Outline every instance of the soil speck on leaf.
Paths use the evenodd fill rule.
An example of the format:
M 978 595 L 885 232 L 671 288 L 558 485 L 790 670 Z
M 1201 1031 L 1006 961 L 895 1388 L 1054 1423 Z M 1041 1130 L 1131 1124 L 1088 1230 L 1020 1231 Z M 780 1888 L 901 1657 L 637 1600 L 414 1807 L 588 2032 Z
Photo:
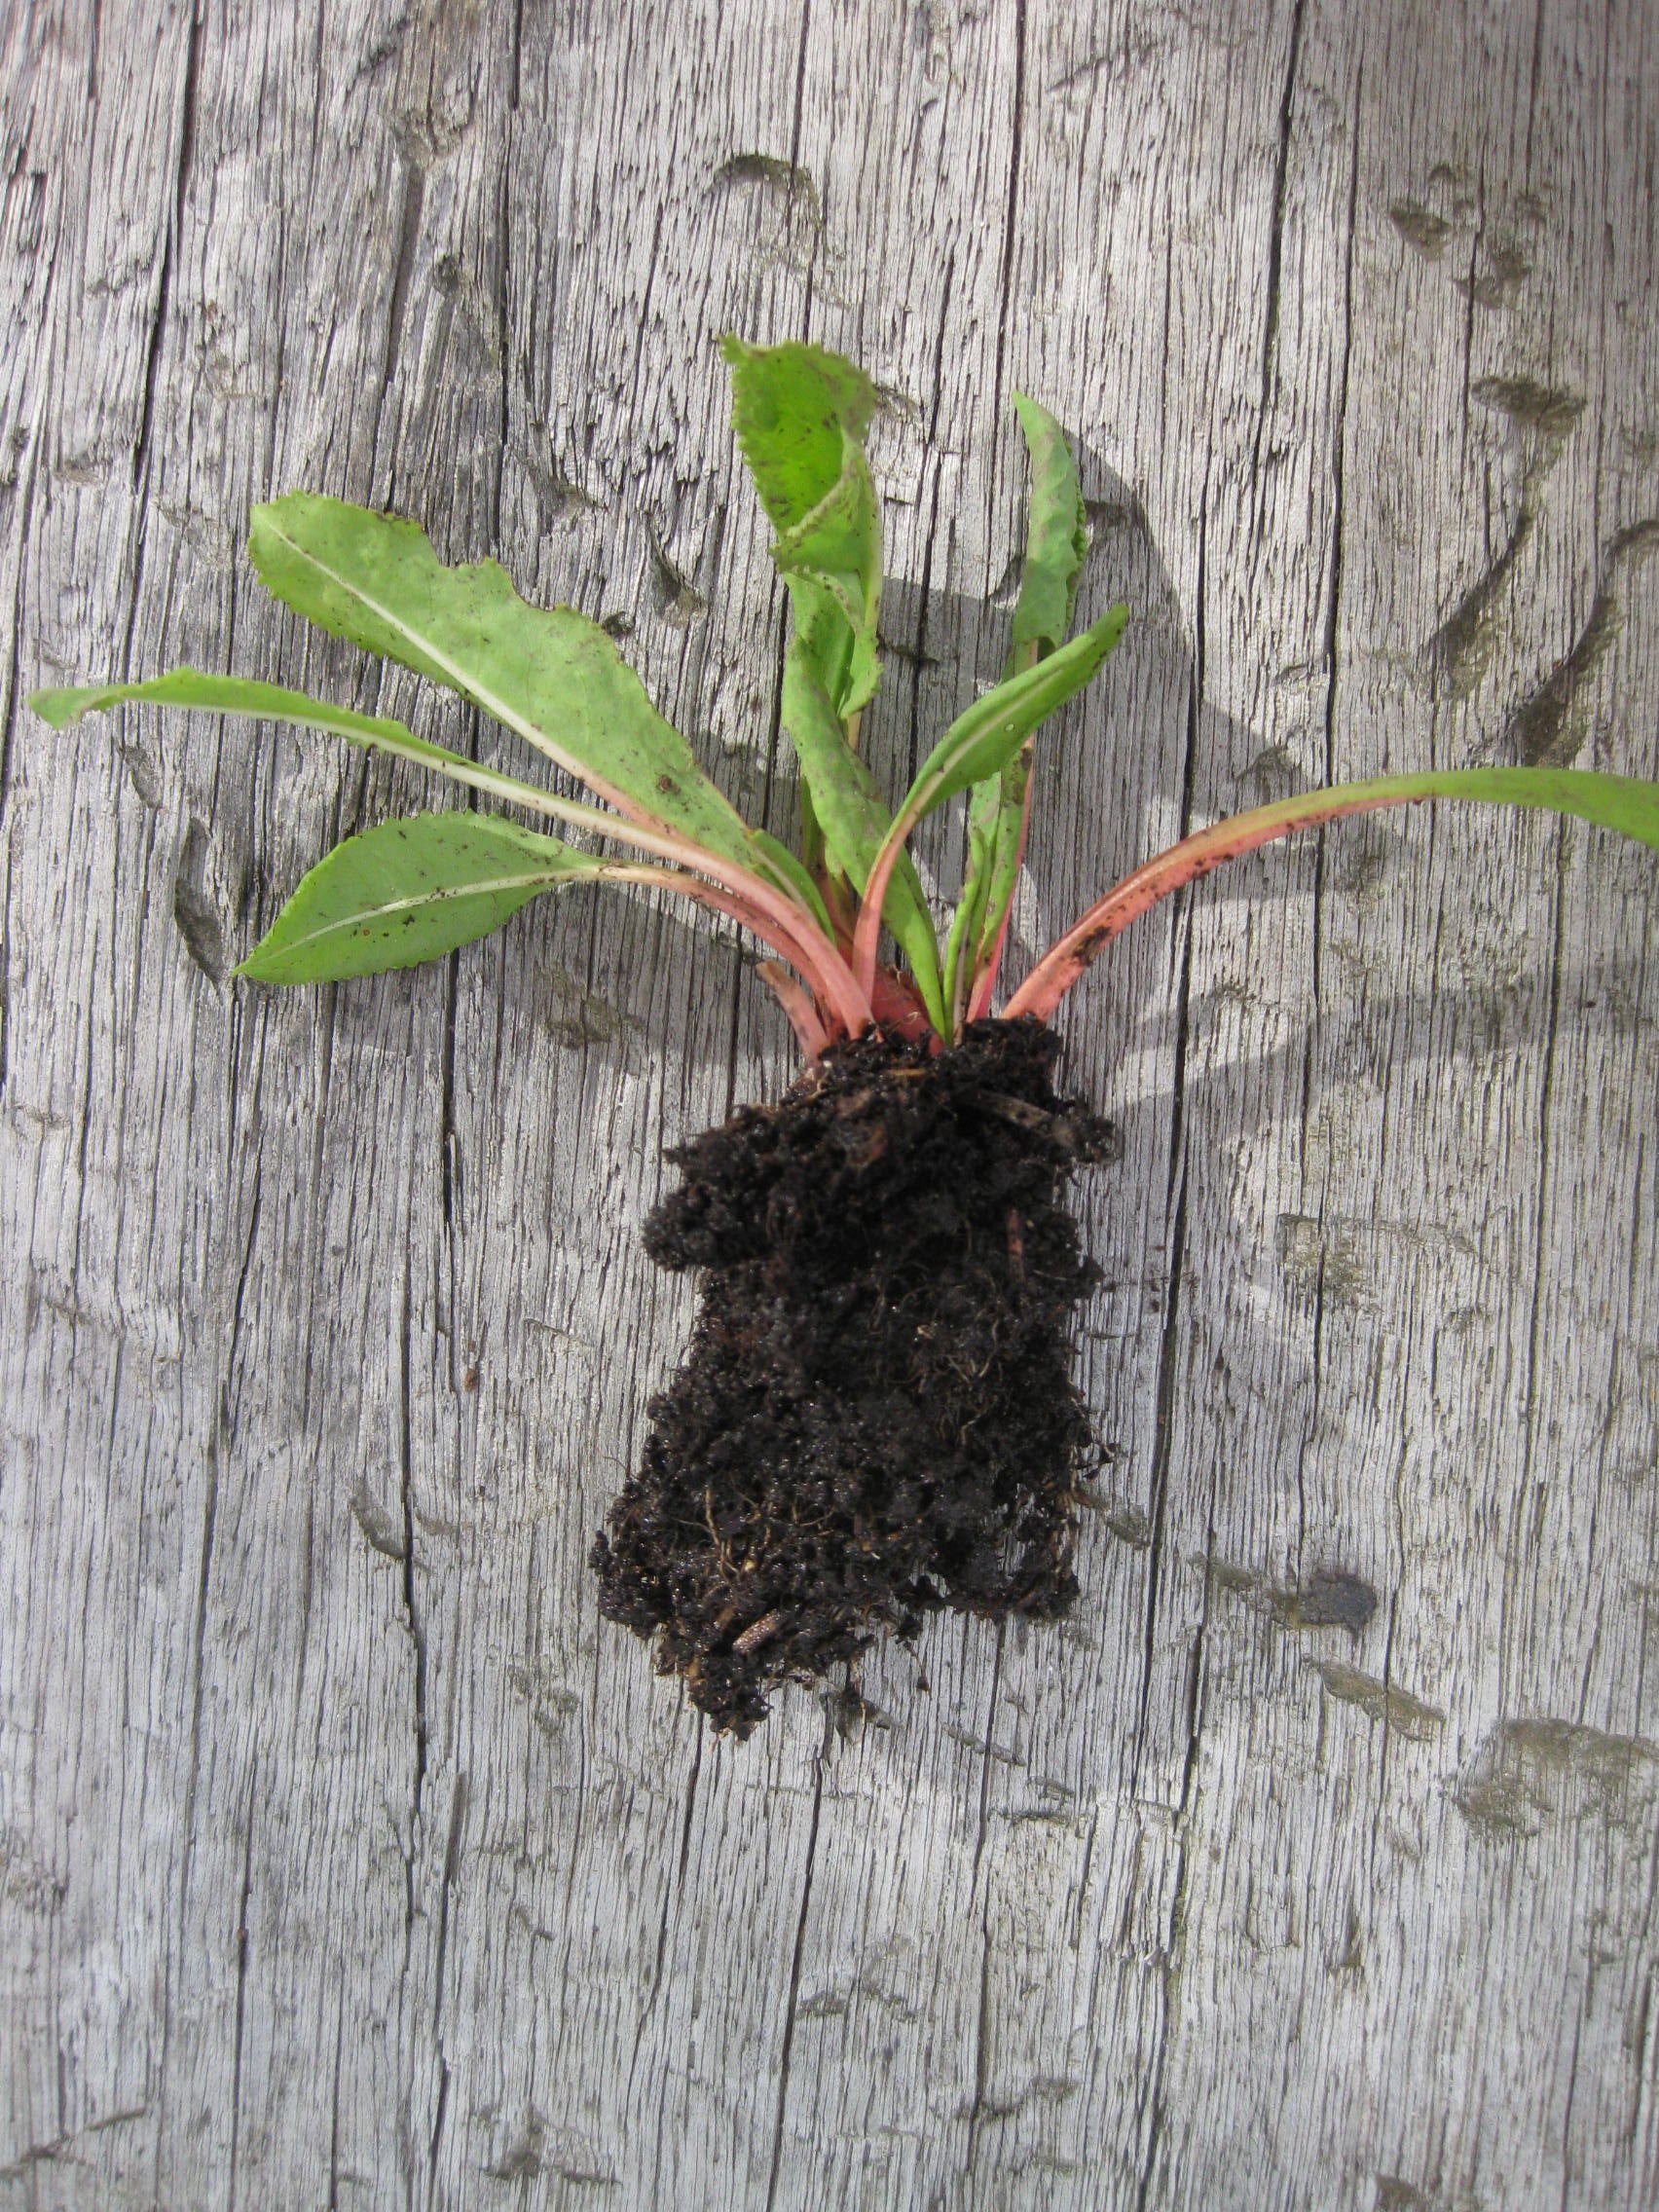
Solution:
M 645 1250 L 663 1268 L 707 1270 L 691 1346 L 675 1382 L 653 1402 L 642 1466 L 615 1502 L 593 1551 L 605 1616 L 654 1641 L 658 1671 L 679 1676 L 715 1727 L 745 1735 L 765 1715 L 770 1687 L 824 1676 L 886 1631 L 913 1637 L 927 1611 L 946 1604 L 989 1618 L 1060 1615 L 1077 1594 L 1070 1563 L 1089 1419 L 1071 1377 L 1071 1316 L 1096 1276 L 1062 1197 L 1072 1174 L 1112 1155 L 1110 1125 L 1050 1085 L 1058 1041 L 1039 1022 L 977 1022 L 956 1048 L 937 1053 L 880 1031 L 830 1048 L 775 1108 L 752 1107 L 671 1156 L 684 1177 L 645 1224 Z

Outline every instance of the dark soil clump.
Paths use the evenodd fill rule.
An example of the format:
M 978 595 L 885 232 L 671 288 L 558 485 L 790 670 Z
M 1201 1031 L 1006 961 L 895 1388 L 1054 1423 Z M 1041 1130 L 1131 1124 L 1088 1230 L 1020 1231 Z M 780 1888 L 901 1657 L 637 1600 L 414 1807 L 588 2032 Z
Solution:
M 1062 1196 L 1072 1173 L 1110 1155 L 1110 1125 L 1050 1085 L 1058 1041 L 1039 1022 L 974 1023 L 959 1046 L 930 1058 L 925 1046 L 877 1032 L 830 1048 L 775 1108 L 752 1107 L 672 1155 L 684 1179 L 646 1221 L 645 1247 L 663 1268 L 708 1270 L 690 1350 L 671 1388 L 654 1400 L 642 1468 L 616 1500 L 593 1552 L 605 1616 L 657 1641 L 658 1671 L 682 1675 L 692 1701 L 720 1728 L 746 1735 L 767 1712 L 764 1691 L 785 1678 L 809 1679 L 852 1658 L 881 1630 L 913 1636 L 926 1610 L 946 1604 L 988 1617 L 1058 1615 L 1077 1594 L 1070 1561 L 1088 1419 L 1071 1377 L 1070 1318 L 1095 1277 Z

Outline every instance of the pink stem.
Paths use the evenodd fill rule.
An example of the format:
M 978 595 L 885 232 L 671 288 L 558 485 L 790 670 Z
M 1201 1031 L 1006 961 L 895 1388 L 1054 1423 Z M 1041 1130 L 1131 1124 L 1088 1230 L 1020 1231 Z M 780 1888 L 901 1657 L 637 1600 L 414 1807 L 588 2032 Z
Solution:
M 911 1041 L 936 1032 L 919 994 L 907 979 L 890 968 L 877 968 L 871 992 L 873 1017 L 884 1029 L 894 1031 Z
M 863 892 L 854 933 L 851 967 L 854 983 L 867 1001 L 872 996 L 885 898 L 896 865 L 919 814 L 904 810 L 895 819 L 871 867 Z
M 819 996 L 833 1008 L 848 1035 L 867 1027 L 871 1017 L 867 1000 L 850 996 L 851 978 L 844 964 L 814 925 L 796 926 L 797 910 L 781 899 L 782 916 L 766 911 L 756 899 L 682 869 L 623 862 L 607 872 L 626 880 L 656 885 L 687 897 L 739 922 L 798 969 Z
M 846 962 L 801 903 L 768 884 L 755 872 L 682 836 L 549 793 L 535 800 L 540 812 L 675 864 L 675 868 L 660 873 L 667 886 L 697 896 L 678 870 L 688 869 L 721 887 L 730 902 L 720 907 L 782 950 L 803 972 L 851 1035 L 857 1033 L 871 1020 L 867 990 L 859 992 Z M 763 917 L 767 926 L 762 930 L 754 917 Z
M 825 1049 L 829 1040 L 810 994 L 778 961 L 765 960 L 758 963 L 758 971 L 783 1008 L 806 1060 L 815 1060 Z
M 1053 943 L 1003 1009 L 1005 1019 L 1030 1014 L 1047 1021 L 1065 994 L 1108 942 L 1159 901 L 1223 864 L 1291 832 L 1349 815 L 1399 804 L 1419 803 L 1435 792 L 1380 791 L 1375 786 L 1363 794 L 1337 801 L 1328 792 L 1254 809 L 1192 834 L 1142 865 L 1113 887 Z

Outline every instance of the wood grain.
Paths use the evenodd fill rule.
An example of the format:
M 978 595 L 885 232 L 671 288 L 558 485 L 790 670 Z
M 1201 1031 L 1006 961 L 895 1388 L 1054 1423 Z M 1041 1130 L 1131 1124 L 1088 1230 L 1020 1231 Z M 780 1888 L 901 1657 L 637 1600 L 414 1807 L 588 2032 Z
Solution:
M 1110 1456 L 1082 1549 L 1083 1602 L 1059 1630 L 942 1622 L 865 1668 L 863 1723 L 798 1690 L 747 1747 L 707 1740 L 633 1641 L 597 1620 L 585 1554 L 691 1313 L 636 1245 L 670 1143 L 787 1081 L 791 1041 L 731 934 L 578 893 L 436 968 L 318 993 L 259 992 L 228 971 L 333 835 L 425 795 L 414 775 L 294 735 L 140 711 L 56 738 L 22 704 L 33 683 L 196 663 L 318 686 L 520 767 L 508 740 L 273 609 L 240 554 L 251 502 L 297 484 L 415 513 L 449 559 L 497 554 L 528 593 L 604 617 L 737 802 L 786 831 L 794 784 L 775 732 L 783 608 L 730 435 L 717 335 L 811 336 L 858 354 L 890 395 L 871 441 L 888 522 L 887 670 L 868 743 L 894 779 L 1001 661 L 1024 493 L 1009 392 L 1029 388 L 1077 429 L 1095 541 L 1079 612 L 1129 598 L 1131 637 L 1046 751 L 1015 959 L 1182 826 L 1330 776 L 1530 756 L 1659 776 L 1659 23 L 1649 6 L 832 0 L 34 0 L 0 14 L 0 2205 L 289 2205 L 1645 2207 L 1659 2194 L 1659 890 L 1651 857 L 1584 828 L 1479 812 L 1359 825 L 1246 862 L 1136 927 L 1067 1011 L 1068 1073 L 1122 1121 L 1125 1160 L 1086 1198 L 1102 1273 L 1080 1362 Z M 961 830 L 939 818 L 919 857 L 948 894 Z

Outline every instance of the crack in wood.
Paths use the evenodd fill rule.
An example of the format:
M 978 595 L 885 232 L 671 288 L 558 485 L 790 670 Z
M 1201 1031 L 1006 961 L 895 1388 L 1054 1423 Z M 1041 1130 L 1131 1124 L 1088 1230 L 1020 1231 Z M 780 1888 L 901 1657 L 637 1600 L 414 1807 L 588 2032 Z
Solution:
M 812 1894 L 822 1808 L 826 1750 L 821 1749 L 815 1766 L 811 1820 L 786 2004 L 785 2019 L 778 2065 L 778 2089 L 772 2147 L 764 2212 L 774 2212 L 781 2170 L 793 2048 L 798 2010 L 800 1980 L 807 1919 Z

